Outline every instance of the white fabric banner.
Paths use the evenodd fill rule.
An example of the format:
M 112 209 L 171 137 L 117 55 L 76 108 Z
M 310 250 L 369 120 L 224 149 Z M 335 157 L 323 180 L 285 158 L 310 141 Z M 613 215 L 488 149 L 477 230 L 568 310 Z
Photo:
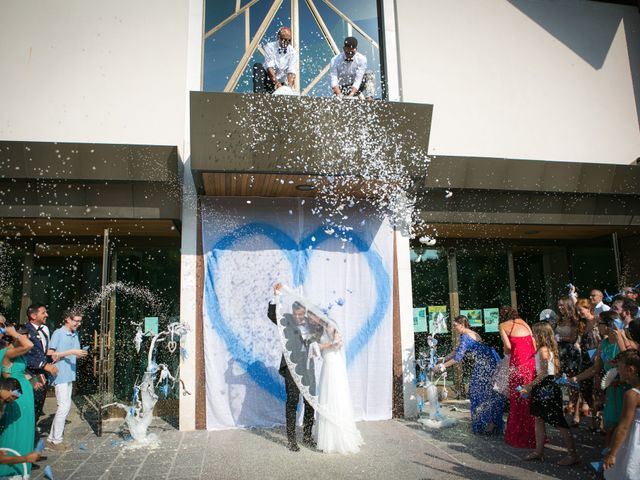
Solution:
M 350 240 L 345 241 L 323 227 L 319 218 L 311 213 L 313 200 L 250 198 L 208 198 L 202 199 L 202 231 L 205 262 L 204 298 L 203 304 L 207 407 L 207 428 L 213 430 L 246 427 L 266 427 L 284 423 L 284 381 L 278 372 L 282 351 L 276 326 L 267 317 L 268 304 L 273 298 L 273 284 L 283 282 L 325 309 L 325 313 L 337 323 L 345 341 L 348 372 L 355 417 L 359 420 L 391 419 L 392 396 L 392 284 L 393 232 L 387 221 L 381 221 L 362 212 L 350 216 L 351 227 Z

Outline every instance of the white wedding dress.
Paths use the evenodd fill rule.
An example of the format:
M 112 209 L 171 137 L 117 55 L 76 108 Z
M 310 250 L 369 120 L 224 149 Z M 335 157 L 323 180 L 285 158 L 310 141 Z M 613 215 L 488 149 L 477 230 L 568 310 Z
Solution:
M 345 354 L 342 346 L 334 346 L 322 350 L 323 361 L 318 386 L 318 401 L 319 405 L 317 427 L 317 448 L 325 453 L 339 453 L 343 454 L 356 453 L 360 450 L 360 446 L 364 443 L 361 435 L 355 424 L 347 374 Z M 333 342 L 325 330 L 320 342 L 324 344 Z

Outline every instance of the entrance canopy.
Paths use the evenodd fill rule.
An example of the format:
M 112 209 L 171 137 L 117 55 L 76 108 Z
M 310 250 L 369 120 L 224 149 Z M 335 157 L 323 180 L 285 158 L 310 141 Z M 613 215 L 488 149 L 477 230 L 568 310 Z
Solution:
M 181 204 L 181 184 L 178 173 L 177 147 L 167 146 L 88 144 L 84 143 L 26 142 L 1 141 L 0 146 L 0 233 L 8 237 L 59 236 L 100 236 L 106 227 L 124 236 L 179 236 Z
M 513 237 L 517 230 L 505 228 L 486 228 L 484 233 L 478 231 L 476 225 L 528 225 L 521 233 L 540 229 L 532 226 L 557 226 L 553 230 L 563 238 L 561 229 L 570 226 L 585 226 L 603 235 L 624 226 L 635 232 L 640 226 L 640 198 L 637 193 L 640 182 L 640 165 L 595 164 L 495 158 L 442 156 L 433 158 L 427 175 L 422 178 L 417 189 L 422 219 L 431 224 L 450 224 L 442 229 L 457 236 L 465 223 L 473 229 L 472 235 Z
M 191 92 L 191 166 L 199 194 L 215 196 L 272 196 L 291 197 L 316 195 L 304 188 L 310 176 L 327 175 L 327 162 L 332 165 L 331 175 L 360 175 L 353 167 L 359 157 L 371 156 L 371 152 L 365 150 L 371 143 L 381 148 L 375 154 L 389 164 L 400 163 L 410 177 L 420 178 L 426 172 L 412 162 L 412 155 L 418 152 L 427 152 L 432 112 L 431 105 L 379 101 L 341 100 L 328 98 L 199 92 Z M 354 138 L 363 122 L 367 122 L 373 135 L 393 140 L 382 142 L 374 138 Z M 350 158 L 344 158 L 346 139 L 355 145 L 348 153 Z M 376 178 L 363 178 L 363 187 Z

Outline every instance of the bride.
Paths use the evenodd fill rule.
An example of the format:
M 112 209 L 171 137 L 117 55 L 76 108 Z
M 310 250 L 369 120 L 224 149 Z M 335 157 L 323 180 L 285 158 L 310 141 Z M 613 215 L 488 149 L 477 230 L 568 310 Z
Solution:
M 316 344 L 322 355 L 323 360 L 318 387 L 318 395 L 317 448 L 326 453 L 357 453 L 363 443 L 361 435 L 355 424 L 348 382 L 345 356 L 342 339 L 336 328 L 324 321 L 312 311 L 308 309 L 307 314 L 309 323 L 316 326 L 321 334 Z
M 348 380 L 345 354 L 342 338 L 334 321 L 321 313 L 321 309 L 305 299 L 288 287 L 280 284 L 277 290 L 276 310 L 277 324 L 285 361 L 291 377 L 309 405 L 313 407 L 317 415 L 316 434 L 317 448 L 326 453 L 356 453 L 364 442 L 355 424 Z M 304 318 L 297 322 L 286 321 L 294 309 L 304 308 L 305 312 Z M 319 367 L 321 374 L 315 375 Z

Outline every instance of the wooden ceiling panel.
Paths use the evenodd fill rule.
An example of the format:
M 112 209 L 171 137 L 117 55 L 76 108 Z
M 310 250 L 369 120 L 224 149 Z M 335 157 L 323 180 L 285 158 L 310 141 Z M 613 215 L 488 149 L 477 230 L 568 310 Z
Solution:
M 300 190 L 296 187 L 300 185 L 311 185 L 320 189 L 330 181 L 326 176 L 290 175 L 267 173 L 250 174 L 246 173 L 202 173 L 204 192 L 206 196 L 243 196 L 266 197 L 313 197 L 317 196 L 317 190 Z M 362 179 L 354 176 L 339 176 L 332 180 L 337 183 L 331 188 L 345 197 L 349 195 L 359 198 L 364 198 L 390 188 L 379 181 Z
M 295 186 L 311 184 L 311 177 L 304 175 L 253 174 L 241 173 L 202 173 L 205 195 L 212 196 L 246 196 L 269 197 L 312 197 L 316 195 L 315 191 L 300 191 Z

